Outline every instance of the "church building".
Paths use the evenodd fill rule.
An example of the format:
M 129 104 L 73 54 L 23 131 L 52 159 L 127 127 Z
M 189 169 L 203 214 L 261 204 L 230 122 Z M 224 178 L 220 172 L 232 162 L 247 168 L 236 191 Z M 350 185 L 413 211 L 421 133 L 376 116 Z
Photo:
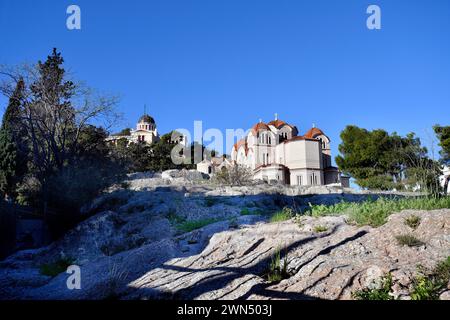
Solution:
M 349 178 L 341 176 L 338 168 L 332 166 L 330 143 L 329 137 L 320 129 L 314 126 L 301 136 L 297 127 L 281 120 L 275 114 L 275 119 L 267 123 L 261 121 L 253 126 L 245 137 L 234 145 L 231 154 L 231 162 L 246 166 L 253 170 L 254 178 L 268 182 L 275 181 L 290 185 L 304 186 L 338 184 L 349 187 Z
M 125 139 L 129 142 L 133 142 L 135 143 L 140 142 L 144 142 L 150 144 L 159 140 L 159 136 L 156 125 L 155 121 L 152 117 L 145 113 L 139 119 L 136 125 L 136 130 L 131 129 L 127 132 L 123 132 L 109 137 L 106 140 L 115 143 L 121 139 Z

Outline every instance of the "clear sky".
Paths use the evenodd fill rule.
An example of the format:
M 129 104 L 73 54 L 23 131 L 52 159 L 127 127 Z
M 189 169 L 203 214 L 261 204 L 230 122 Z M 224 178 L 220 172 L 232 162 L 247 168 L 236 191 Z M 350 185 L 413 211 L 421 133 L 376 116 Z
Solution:
M 277 111 L 281 120 L 297 125 L 302 134 L 314 123 L 329 135 L 336 156 L 340 131 L 349 123 L 370 129 L 381 128 L 405 134 L 414 130 L 427 144 L 432 134 L 431 127 L 436 123 L 450 125 L 450 0 L 373 0 L 369 1 L 351 0 L 157 0 L 103 0 L 39 0 L 0 0 L 0 63 L 12 64 L 44 60 L 54 46 L 62 52 L 68 68 L 80 79 L 99 90 L 121 95 L 120 110 L 127 119 L 116 127 L 134 126 L 146 103 L 149 113 L 155 118 L 161 134 L 176 128 L 192 128 L 194 120 L 203 120 L 205 128 L 248 128 L 260 120 L 271 121 Z M 81 7 L 82 31 L 69 31 L 66 27 L 66 9 L 72 3 Z M 366 28 L 366 9 L 371 4 L 380 5 L 382 12 L 382 29 L 374 31 Z M 0 97 L 0 111 L 4 110 L 7 101 Z

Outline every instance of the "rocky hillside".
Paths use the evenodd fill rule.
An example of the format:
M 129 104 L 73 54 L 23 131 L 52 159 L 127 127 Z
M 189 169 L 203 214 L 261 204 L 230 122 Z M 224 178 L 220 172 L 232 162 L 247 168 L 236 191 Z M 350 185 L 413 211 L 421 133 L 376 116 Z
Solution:
M 204 181 L 204 177 L 194 172 L 170 171 L 161 175 L 145 174 L 131 175 L 127 182 L 113 188 L 84 209 L 86 214 L 93 215 L 67 234 L 64 238 L 44 248 L 19 252 L 0 263 L 0 299 L 284 299 L 352 299 L 354 293 L 364 289 L 381 287 L 383 277 L 388 274 L 392 275 L 391 297 L 409 299 L 413 283 L 417 277 L 419 264 L 425 270 L 431 270 L 450 255 L 450 210 L 420 211 L 405 211 L 391 215 L 387 223 L 377 228 L 355 226 L 348 223 L 345 216 L 329 216 L 317 218 L 301 216 L 280 222 L 269 222 L 270 215 L 288 205 L 298 211 L 312 203 L 332 204 L 342 201 L 361 201 L 369 195 L 335 187 L 300 188 L 260 185 L 241 187 L 218 187 Z M 81 290 L 68 290 L 66 284 L 68 274 L 59 271 L 62 262 L 81 266 Z M 413 228 L 404 221 L 411 216 L 421 217 Z M 413 235 L 416 242 L 398 241 L 401 235 Z M 449 298 L 449 292 L 444 289 L 439 293 L 441 298 Z

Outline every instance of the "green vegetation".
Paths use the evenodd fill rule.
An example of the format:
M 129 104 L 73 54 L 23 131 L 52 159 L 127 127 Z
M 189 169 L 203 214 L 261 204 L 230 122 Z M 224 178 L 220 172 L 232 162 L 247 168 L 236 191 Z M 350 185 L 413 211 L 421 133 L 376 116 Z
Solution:
M 40 268 L 40 273 L 47 276 L 54 277 L 66 271 L 69 266 L 73 264 L 75 260 L 71 258 L 62 258 L 50 263 L 41 265 Z
M 352 297 L 357 300 L 393 300 L 393 297 L 389 293 L 391 292 L 391 288 L 393 283 L 391 274 L 386 274 L 381 280 L 381 286 L 378 288 L 366 288 L 362 290 L 352 293 Z
M 358 225 L 369 225 L 375 227 L 383 225 L 386 221 L 387 217 L 393 213 L 408 209 L 423 210 L 430 210 L 446 208 L 450 208 L 450 196 L 437 198 L 438 197 L 397 198 L 390 199 L 386 198 L 379 198 L 375 200 L 370 199 L 362 202 L 341 202 L 334 205 L 311 205 L 307 211 L 314 217 L 339 214 L 347 214 L 351 220 Z
M 186 221 L 186 218 L 177 214 L 175 210 L 171 209 L 167 215 L 167 218 L 172 225 L 177 225 L 182 223 Z
M 246 207 L 246 208 L 241 209 L 240 215 L 241 214 L 242 216 L 251 215 L 261 215 L 263 214 L 262 210 L 257 209 L 255 210 L 250 210 L 250 209 Z
M 443 126 L 437 125 L 433 128 L 436 134 L 439 141 L 439 145 L 441 148 L 440 154 L 441 154 L 442 161 L 446 163 L 450 162 L 450 126 Z
M 216 173 L 213 180 L 222 185 L 240 186 L 249 184 L 252 179 L 252 175 L 253 175 L 251 170 L 245 166 L 239 165 L 235 165 L 230 168 L 223 167 L 220 171 Z M 244 196 L 246 195 L 241 195 Z
M 285 207 L 280 211 L 276 212 L 271 216 L 270 221 L 271 222 L 280 222 L 288 220 L 294 217 L 295 215 L 293 209 L 289 208 L 290 207 Z
M 421 219 L 420 217 L 416 215 L 413 215 L 405 219 L 405 224 L 411 228 L 415 230 L 420 225 Z
M 277 249 L 275 253 L 271 258 L 271 259 L 268 270 L 265 275 L 266 280 L 271 283 L 274 282 L 278 282 L 284 279 L 286 279 L 290 277 L 289 273 L 287 271 L 288 260 L 287 253 L 284 256 L 283 261 L 282 263 L 281 254 L 281 250 Z
M 177 229 L 185 233 L 190 232 L 194 230 L 199 229 L 207 225 L 220 221 L 220 219 L 210 218 L 206 218 L 208 219 L 202 219 L 190 221 L 185 221 L 177 225 Z
M 58 238 L 87 216 L 80 213 L 81 207 L 100 194 L 102 190 L 121 179 L 125 173 L 120 157 L 114 157 L 105 139 L 109 134 L 102 128 L 93 123 L 106 123 L 117 115 L 115 108 L 118 102 L 116 97 L 99 93 L 68 77 L 64 67 L 64 60 L 60 53 L 55 48 L 46 59 L 24 68 L 0 66 L 2 77 L 0 92 L 9 98 L 9 103 L 3 118 L 0 136 L 0 198 L 8 197 L 13 203 L 28 207 L 27 209 L 45 217 L 53 238 Z M 7 88 L 15 88 L 12 95 Z
M 442 291 L 445 290 L 450 280 L 450 255 L 447 259 L 441 262 L 431 271 L 421 270 L 421 274 L 413 281 L 413 289 L 410 297 L 414 300 L 435 300 L 439 299 L 439 296 Z
M 426 190 L 436 194 L 439 190 L 439 183 L 438 178 L 440 170 L 439 163 L 427 157 L 427 149 L 421 145 L 420 139 L 416 137 L 413 132 L 403 137 L 394 132 L 391 134 L 381 129 L 370 131 L 350 124 L 341 133 L 342 142 L 339 146 L 340 155 L 336 157 L 336 163 L 341 170 L 355 178 L 357 184 L 363 188 L 383 190 L 402 189 L 406 186 L 419 184 L 422 190 Z
M 124 129 L 119 132 L 115 134 L 112 135 L 116 136 L 127 136 L 131 135 L 131 130 L 133 129 L 129 128 L 126 128 Z
M 314 232 L 316 233 L 320 233 L 328 231 L 328 227 L 320 225 L 314 227 Z
M 416 247 L 424 245 L 424 243 L 412 235 L 411 235 L 405 234 L 407 235 L 400 235 L 395 237 L 399 245 L 411 247 Z
M 423 267 L 419 266 L 419 274 L 413 281 L 413 286 L 410 292 L 410 296 L 412 300 L 438 300 L 441 293 L 445 291 L 450 280 L 450 255 L 447 259 L 441 262 L 432 270 L 425 270 Z M 381 288 L 373 288 L 371 289 L 367 288 L 356 292 L 352 294 L 353 298 L 360 300 L 393 300 L 393 298 L 390 294 L 393 283 L 391 275 L 389 274 L 382 278 Z
M 17 83 L 13 93 L 9 99 L 8 105 L 5 111 L 0 129 L 0 194 L 12 198 L 16 197 L 17 186 L 26 170 L 26 159 L 27 147 L 24 143 L 24 131 L 21 127 L 20 122 L 20 109 L 21 101 L 25 94 L 25 82 L 21 77 Z

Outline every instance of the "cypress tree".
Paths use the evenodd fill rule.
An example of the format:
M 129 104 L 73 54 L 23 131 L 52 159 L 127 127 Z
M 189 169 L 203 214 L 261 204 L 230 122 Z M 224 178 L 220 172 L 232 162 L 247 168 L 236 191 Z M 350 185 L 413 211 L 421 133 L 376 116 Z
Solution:
M 5 197 L 14 197 L 16 186 L 26 166 L 25 155 L 23 154 L 23 150 L 19 144 L 22 143 L 20 133 L 22 130 L 20 122 L 21 105 L 24 94 L 25 85 L 23 79 L 20 79 L 17 84 L 12 96 L 10 97 L 8 105 L 3 116 L 2 124 L 0 130 L 0 192 Z

